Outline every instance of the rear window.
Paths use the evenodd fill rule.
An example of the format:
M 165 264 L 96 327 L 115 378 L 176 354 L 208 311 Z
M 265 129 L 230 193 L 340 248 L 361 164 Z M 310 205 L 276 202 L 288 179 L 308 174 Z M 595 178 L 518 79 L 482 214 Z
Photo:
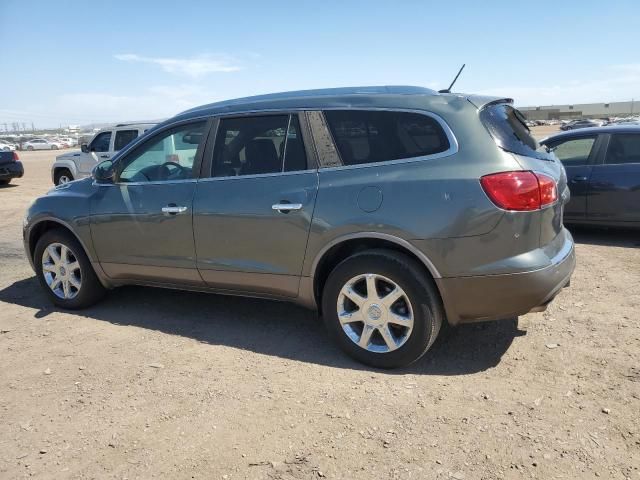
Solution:
M 325 111 L 326 118 L 344 165 L 355 165 L 424 156 L 443 152 L 449 149 L 449 141 L 441 125 L 433 117 L 411 112 L 340 110 Z
M 502 103 L 503 104 L 491 104 L 482 109 L 480 113 L 480 119 L 491 135 L 498 146 L 504 150 L 521 155 L 547 160 L 553 161 L 554 157 L 545 148 L 540 146 L 536 139 L 531 134 L 529 128 L 525 125 L 526 120 L 522 114 L 510 105 Z

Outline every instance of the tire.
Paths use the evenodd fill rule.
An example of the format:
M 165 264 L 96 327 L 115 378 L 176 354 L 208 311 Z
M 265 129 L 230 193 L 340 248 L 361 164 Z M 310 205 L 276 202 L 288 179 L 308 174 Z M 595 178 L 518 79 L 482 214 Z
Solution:
M 11 151 L 11 148 L 10 147 L 7 147 L 3 148 L 3 151 Z
M 102 298 L 106 291 L 98 279 L 84 250 L 79 242 L 72 233 L 63 229 L 54 229 L 45 232 L 43 236 L 38 240 L 34 253 L 34 264 L 39 282 L 53 303 L 62 308 L 72 310 L 85 308 L 94 304 Z M 59 262 L 55 264 L 54 257 L 50 253 L 49 246 L 53 249 L 58 257 L 64 258 L 63 247 L 69 250 L 72 254 L 67 256 L 67 265 L 73 265 L 77 263 L 78 269 L 71 267 L 61 272 L 59 266 L 64 264 Z M 67 284 L 68 288 L 63 288 L 65 281 L 59 282 L 56 288 L 57 294 L 49 285 L 48 279 L 53 284 L 58 275 L 64 275 L 68 279 Z M 43 271 L 43 263 L 47 263 L 48 272 Z M 75 280 L 75 286 L 70 279 L 72 275 Z M 44 256 L 47 250 L 47 257 Z M 44 275 L 48 273 L 48 278 Z
M 336 266 L 330 274 L 324 286 L 322 297 L 323 318 L 329 334 L 348 355 L 365 364 L 379 368 L 394 368 L 408 365 L 421 358 L 433 344 L 445 319 L 442 303 L 434 283 L 413 260 L 403 254 L 387 250 L 368 250 L 349 257 Z M 386 297 L 393 288 L 395 292 L 401 292 L 401 296 L 387 308 L 384 304 L 392 301 L 393 296 Z M 369 299 L 369 279 L 375 287 L 377 298 Z M 364 340 L 366 347 L 362 347 L 356 342 L 362 342 L 365 329 L 371 333 L 369 341 Z M 360 307 L 350 299 L 354 294 L 358 295 L 357 301 L 362 303 Z M 351 288 L 349 295 L 342 294 L 349 284 Z M 341 323 L 338 309 L 346 321 Z M 395 323 L 400 317 L 404 326 Z M 381 334 L 386 328 L 387 340 Z M 393 319 L 387 324 L 385 318 Z M 360 322 L 360 317 L 366 321 Z
M 34 149 L 34 147 L 32 146 L 28 146 L 27 149 L 29 151 L 33 151 Z
M 58 147 L 56 145 L 52 145 L 51 148 L 51 150 L 58 150 Z
M 60 185 L 74 180 L 73 176 L 69 170 L 65 168 L 61 168 L 63 169 L 57 169 L 54 174 L 54 184 L 56 185 Z
M 0 186 L 4 186 L 8 185 L 11 181 L 11 179 L 2 179 L 4 180 L 0 180 Z

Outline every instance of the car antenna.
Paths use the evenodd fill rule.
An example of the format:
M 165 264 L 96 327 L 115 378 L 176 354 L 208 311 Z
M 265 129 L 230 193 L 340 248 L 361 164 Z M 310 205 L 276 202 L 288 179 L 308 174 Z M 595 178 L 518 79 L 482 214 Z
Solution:
M 438 93 L 451 93 L 451 90 L 453 86 L 456 82 L 458 78 L 463 70 L 465 68 L 466 64 L 463 64 L 462 66 L 455 77 L 450 85 L 447 89 L 439 90 Z

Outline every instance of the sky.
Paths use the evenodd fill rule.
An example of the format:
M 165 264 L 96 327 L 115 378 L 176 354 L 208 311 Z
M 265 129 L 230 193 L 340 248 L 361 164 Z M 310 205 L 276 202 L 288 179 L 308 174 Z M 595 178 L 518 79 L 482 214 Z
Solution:
M 238 1 L 63 1 L 0 0 L 0 130 L 15 121 L 42 128 L 62 125 L 158 119 L 170 117 L 193 106 L 250 95 L 298 89 L 372 85 L 416 85 L 437 89 L 446 88 L 463 62 L 467 65 L 453 91 L 514 97 L 517 106 L 640 100 L 640 54 L 637 31 L 640 20 L 640 1 L 540 0 L 533 2 L 493 0 L 403 1 Z

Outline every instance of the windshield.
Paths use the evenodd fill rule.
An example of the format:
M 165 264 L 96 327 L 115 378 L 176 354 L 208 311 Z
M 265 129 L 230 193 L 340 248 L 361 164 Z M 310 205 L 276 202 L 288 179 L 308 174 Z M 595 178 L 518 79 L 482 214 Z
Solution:
M 545 160 L 554 160 L 554 156 L 544 148 L 541 148 L 536 139 L 532 136 L 530 131 L 526 124 L 526 120 L 520 111 L 508 104 L 502 103 L 498 104 L 490 104 L 483 108 L 480 113 L 480 118 L 498 146 L 504 150 L 514 153 Z

